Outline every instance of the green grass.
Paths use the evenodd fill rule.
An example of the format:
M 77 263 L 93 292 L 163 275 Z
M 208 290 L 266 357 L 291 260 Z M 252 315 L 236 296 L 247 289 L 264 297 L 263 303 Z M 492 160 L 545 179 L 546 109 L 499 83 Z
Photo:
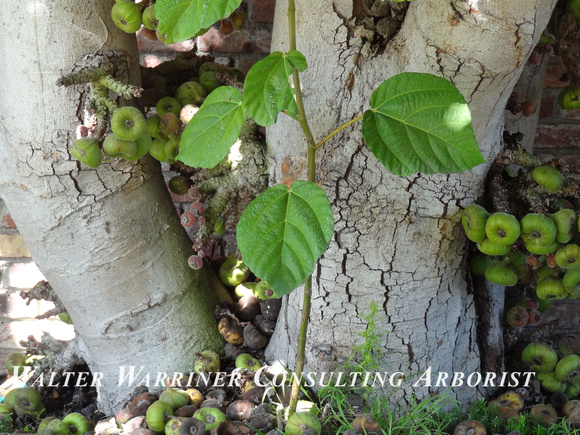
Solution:
M 523 435 L 580 435 L 580 429 L 576 429 L 567 421 L 561 418 L 557 424 L 546 427 L 528 413 L 524 413 L 518 418 L 513 418 L 504 422 L 497 408 L 488 406 L 487 402 L 480 400 L 471 405 L 466 412 L 460 411 L 458 403 L 449 397 L 449 390 L 430 398 L 419 401 L 415 399 L 410 408 L 405 410 L 393 409 L 390 403 L 390 395 L 378 395 L 369 387 L 358 386 L 341 387 L 329 386 L 318 391 L 319 408 L 324 411 L 325 418 L 323 422 L 334 434 L 341 434 L 352 428 L 352 422 L 356 416 L 363 414 L 371 416 L 380 423 L 384 435 L 425 434 L 423 435 L 452 434 L 456 424 L 466 420 L 478 420 L 486 426 L 489 434 L 493 433 L 498 434 L 518 431 Z M 335 371 L 352 372 L 378 371 L 379 367 L 378 361 L 385 356 L 381 346 L 384 341 L 384 332 L 378 331 L 377 320 L 378 307 L 373 303 L 367 316 L 361 316 L 367 323 L 367 328 L 360 334 L 364 343 L 354 346 L 352 355 L 344 364 L 338 367 Z M 362 402 L 362 407 L 356 407 L 352 404 Z

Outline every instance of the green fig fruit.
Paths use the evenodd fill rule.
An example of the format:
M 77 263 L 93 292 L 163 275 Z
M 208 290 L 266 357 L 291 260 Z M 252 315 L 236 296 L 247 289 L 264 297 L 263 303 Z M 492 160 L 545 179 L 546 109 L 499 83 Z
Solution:
M 486 270 L 485 275 L 486 279 L 494 283 L 507 286 L 514 286 L 517 282 L 517 274 L 511 267 L 501 263 L 492 265 Z
M 155 114 L 147 118 L 146 117 L 147 126 L 147 130 L 149 134 L 152 138 L 158 139 L 162 137 L 163 135 L 161 131 L 159 126 L 160 116 L 156 114 Z
M 91 431 L 91 425 L 88 419 L 82 414 L 78 412 L 74 412 L 66 415 L 62 420 L 65 424 L 72 426 L 74 428 L 70 431 L 75 435 L 82 435 L 86 432 Z
M 571 209 L 566 208 L 558 211 L 550 216 L 553 221 L 554 221 L 557 231 L 556 241 L 559 243 L 568 243 L 576 233 L 576 224 L 578 220 L 577 213 Z
M 166 415 L 172 415 L 173 410 L 169 404 L 165 402 L 158 400 L 152 404 L 147 408 L 146 415 L 146 421 L 148 426 L 151 430 L 159 432 L 164 430 L 166 422 Z
M 178 175 L 171 178 L 168 183 L 168 186 L 171 191 L 172 192 L 179 195 L 183 195 L 186 194 L 191 186 L 191 180 L 187 177 L 182 175 Z
M 111 120 L 111 128 L 114 134 L 120 139 L 126 141 L 134 141 L 143 135 L 147 131 L 148 127 L 145 118 L 139 109 L 131 106 L 125 106 L 114 111 Z
M 580 94 L 576 91 L 574 83 L 560 90 L 558 98 L 558 102 L 561 108 L 565 110 L 574 110 L 580 108 Z
M 164 162 L 166 159 L 165 147 L 169 140 L 170 139 L 166 139 L 163 138 L 159 139 L 154 139 L 151 144 L 149 150 L 149 154 L 154 158 L 159 161 Z
M 156 112 L 159 118 L 163 118 L 167 113 L 171 113 L 178 117 L 180 113 L 182 106 L 179 101 L 175 98 L 168 96 L 162 98 L 157 102 L 156 107 Z
M 557 232 L 556 226 L 553 220 L 544 214 L 536 213 L 529 213 L 521 221 L 521 237 L 527 245 L 525 246 L 531 245 L 545 247 L 552 244 L 556 240 Z
M 202 101 L 207 95 L 205 88 L 199 83 L 194 81 L 189 81 L 179 86 L 176 92 L 175 97 L 183 107 L 188 104 L 200 105 Z
M 22 353 L 14 352 L 7 355 L 5 362 L 5 366 L 7 371 L 10 376 L 20 376 L 23 372 L 26 365 L 26 357 Z
M 535 181 L 540 185 L 545 187 L 549 192 L 554 193 L 558 192 L 561 188 L 563 184 L 563 177 L 562 173 L 555 168 L 551 166 L 543 166 L 533 169 L 532 175 Z
M 242 353 L 235 359 L 235 364 L 237 368 L 244 368 L 249 369 L 255 371 L 259 370 L 262 366 L 258 359 L 255 358 L 251 355 L 247 353 Z
M 245 282 L 236 286 L 234 290 L 236 296 L 239 298 L 250 295 L 253 295 L 256 287 L 258 283 L 252 282 Z
M 165 145 L 164 151 L 165 153 L 165 162 L 169 164 L 175 163 L 177 154 L 179 153 L 179 149 L 181 138 L 180 136 L 173 135 L 169 137 L 169 138 Z
M 539 299 L 563 299 L 566 297 L 567 293 L 566 293 L 562 279 L 555 277 L 550 277 L 539 280 L 536 287 L 536 294 Z
M 573 244 L 567 244 L 559 249 L 556 253 L 555 258 L 557 264 L 560 268 L 565 269 L 572 269 L 580 267 L 580 246 Z
M 580 383 L 577 383 L 573 384 L 567 384 L 566 387 L 565 394 L 567 395 L 568 399 L 573 399 L 579 396 L 580 394 Z
M 527 260 L 528 256 L 524 252 L 517 250 L 518 251 L 511 252 L 508 257 L 509 266 L 514 269 L 518 277 L 518 281 L 523 282 L 526 278 L 530 276 L 531 272 L 530 265 L 529 267 Z
M 158 21 L 156 17 L 154 4 L 150 6 L 146 7 L 143 11 L 142 16 L 142 22 L 144 26 L 148 29 L 153 31 L 157 30 L 158 25 Z
M 494 262 L 498 262 L 494 258 L 488 255 L 480 254 L 476 254 L 469 259 L 469 267 L 472 274 L 479 277 L 485 277 L 485 272 Z
M 193 418 L 200 420 L 205 423 L 205 427 L 206 431 L 210 431 L 218 426 L 226 420 L 226 416 L 223 412 L 216 408 L 206 407 L 198 410 L 194 413 Z
M 568 298 L 572 299 L 576 299 L 580 297 L 580 268 L 575 268 L 567 270 L 567 271 L 562 279 L 566 293 L 568 294 Z
M 224 262 L 220 268 L 218 273 L 219 277 L 223 284 L 230 286 L 236 286 L 240 284 L 246 280 L 250 274 L 250 270 L 241 260 L 240 261 L 234 253 Z
M 302 434 L 305 430 L 309 428 L 314 430 L 317 435 L 320 435 L 322 428 L 321 422 L 313 413 L 309 412 L 296 412 L 290 416 L 286 424 L 285 431 L 286 435 L 298 435 Z
M 18 389 L 15 395 L 13 408 L 18 416 L 26 416 L 24 415 L 32 416 L 37 418 L 42 416 L 47 411 L 42 401 L 40 395 L 36 389 L 32 387 L 24 387 Z
M 479 242 L 486 238 L 485 226 L 490 214 L 483 207 L 476 204 L 471 204 L 464 209 L 462 213 L 461 222 L 467 237 L 472 241 Z
M 146 155 L 149 151 L 150 147 L 152 143 L 152 139 L 148 132 L 145 133 L 135 141 L 137 148 L 136 152 L 133 154 L 124 154 L 122 157 L 128 161 L 135 161 L 140 159 Z
M 532 371 L 539 373 L 546 373 L 554 370 L 558 361 L 558 356 L 555 350 L 548 344 L 544 342 L 532 342 L 526 346 L 522 352 L 522 361 L 529 366 Z
M 225 82 L 216 75 L 219 73 L 212 71 L 207 71 L 201 74 L 199 79 L 200 83 L 205 89 L 208 94 L 217 88 L 224 85 Z
M 176 410 L 181 407 L 187 405 L 189 402 L 189 397 L 185 391 L 180 389 L 170 388 L 163 391 L 159 397 L 159 400 L 167 403 L 171 406 L 172 410 Z
M 74 142 L 74 147 L 70 149 L 71 155 L 87 166 L 94 169 L 99 167 L 102 162 L 102 154 L 98 139 L 89 137 L 85 137 Z
M 499 256 L 506 255 L 511 249 L 510 245 L 499 245 L 494 243 L 489 240 L 491 239 L 486 238 L 476 244 L 479 251 L 485 254 L 493 256 Z
M 274 289 L 266 281 L 262 280 L 257 285 L 254 291 L 254 296 L 261 300 L 273 299 L 277 298 Z
M 557 242 L 555 242 L 545 247 L 539 246 L 538 246 L 534 244 L 526 244 L 525 246 L 528 251 L 532 254 L 541 255 L 546 255 L 554 253 L 558 249 L 559 245 Z
M 556 377 L 560 380 L 564 382 L 575 383 L 580 381 L 580 356 L 573 354 L 564 357 L 558 361 L 555 370 Z
M 43 431 L 37 431 L 41 435 L 71 435 L 71 425 L 66 423 L 62 419 L 54 418 L 47 423 Z
M 519 238 L 521 230 L 519 221 L 513 215 L 506 213 L 499 212 L 491 215 L 486 222 L 485 229 L 487 237 L 492 243 L 499 245 L 511 245 Z
M 139 5 L 131 1 L 121 1 L 114 4 L 111 10 L 111 16 L 116 25 L 122 30 L 127 33 L 135 33 L 141 27 L 142 21 L 142 14 Z
M 124 141 L 120 139 L 113 133 L 110 133 L 106 138 L 103 143 L 103 151 L 107 156 L 115 158 L 120 158 L 125 156 L 123 155 L 131 155 L 137 153 L 137 145 L 135 141 Z

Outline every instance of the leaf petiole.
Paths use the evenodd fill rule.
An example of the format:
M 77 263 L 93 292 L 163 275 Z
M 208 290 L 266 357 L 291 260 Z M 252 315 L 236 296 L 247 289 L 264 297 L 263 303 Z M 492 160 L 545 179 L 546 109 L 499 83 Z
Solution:
M 355 118 L 336 129 L 316 145 L 316 149 L 320 148 L 322 145 L 336 134 L 345 128 L 357 121 L 363 118 L 364 114 Z

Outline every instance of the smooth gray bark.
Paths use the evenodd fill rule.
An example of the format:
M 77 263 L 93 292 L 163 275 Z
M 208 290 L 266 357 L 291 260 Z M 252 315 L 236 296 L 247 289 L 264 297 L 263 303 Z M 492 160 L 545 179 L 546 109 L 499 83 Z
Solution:
M 362 318 L 372 302 L 381 307 L 379 331 L 385 331 L 381 369 L 388 372 L 420 373 L 431 367 L 434 372 L 479 372 L 480 358 L 476 337 L 476 315 L 473 296 L 465 280 L 466 241 L 460 223 L 460 210 L 480 197 L 488 163 L 463 174 L 398 177 L 388 173 L 363 144 L 358 123 L 326 142 L 318 154 L 317 178 L 328 194 L 335 214 L 335 236 L 314 273 L 313 306 L 307 344 L 307 370 L 327 371 L 348 358 L 366 325 Z M 411 3 L 401 31 L 379 55 L 368 30 L 356 25 L 352 0 L 336 0 L 332 4 L 297 0 L 298 48 L 306 57 L 309 67 L 301 77 L 306 109 L 315 138 L 319 140 L 369 107 L 367 102 L 373 90 L 386 78 L 404 71 L 427 72 L 447 78 L 456 85 L 471 106 L 475 135 L 485 159 L 490 163 L 500 150 L 505 105 L 528 57 L 548 21 L 556 1 L 464 1 L 416 0 Z M 287 182 L 306 177 L 306 145 L 295 122 L 284 116 L 268 132 L 274 180 Z M 303 292 L 297 290 L 287 300 L 267 354 L 293 368 Z M 276 5 L 275 29 L 272 50 L 288 51 L 287 1 L 279 0 Z M 424 399 L 437 388 L 413 388 L 417 376 L 404 381 L 401 388 L 394 389 L 392 399 L 402 404 L 411 402 L 411 392 Z M 473 388 L 453 388 L 451 396 L 465 403 L 474 400 Z
M 4 33 L 0 40 L 0 53 L 4 54 L 0 67 L 0 162 L 0 191 L 34 259 L 66 307 L 88 351 L 87 361 L 92 371 L 102 373 L 101 409 L 112 412 L 134 386 L 118 386 L 119 366 L 145 366 L 142 375 L 150 371 L 154 382 L 157 372 L 192 371 L 196 352 L 209 348 L 220 350 L 221 343 L 213 315 L 213 292 L 205 272 L 191 270 L 186 263 L 192 246 L 180 224 L 157 164 L 147 158 L 134 165 L 121 161 L 104 164 L 96 170 L 87 168 L 70 156 L 68 150 L 75 139 L 75 128 L 82 123 L 79 103 L 83 89 L 67 89 L 55 86 L 57 79 L 70 70 L 86 54 L 113 50 L 127 55 L 131 83 L 138 84 L 139 78 L 135 38 L 118 30 L 109 16 L 113 0 L 82 2 L 75 0 L 5 2 L 0 20 Z

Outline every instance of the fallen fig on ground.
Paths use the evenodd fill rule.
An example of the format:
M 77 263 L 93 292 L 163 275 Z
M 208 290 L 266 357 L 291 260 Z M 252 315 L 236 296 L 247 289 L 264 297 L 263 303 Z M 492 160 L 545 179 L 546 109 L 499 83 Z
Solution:
M 158 400 L 158 396 L 156 394 L 148 392 L 140 394 L 133 399 L 128 406 L 128 409 L 133 417 L 138 416 L 142 416 L 146 415 L 146 411 L 150 405 Z
M 487 434 L 485 426 L 480 422 L 476 420 L 469 420 L 461 422 L 457 425 L 454 431 L 454 435 L 485 435 Z
M 222 422 L 226 421 L 226 417 L 224 413 L 216 408 L 212 408 L 209 407 L 205 408 L 201 408 L 195 413 L 193 417 L 205 423 L 205 430 L 208 431 L 218 427 Z
M 556 423 L 558 419 L 558 415 L 555 409 L 551 405 L 543 404 L 538 404 L 533 406 L 530 412 L 530 414 L 538 419 L 543 425 L 548 426 Z
M 249 421 L 252 411 L 257 407 L 254 403 L 247 400 L 236 400 L 229 404 L 226 410 L 226 415 L 229 420 L 236 421 Z
M 187 393 L 183 390 L 175 388 L 170 388 L 163 391 L 159 397 L 159 400 L 163 401 L 169 404 L 173 410 L 177 409 L 188 404 L 189 402 L 189 397 Z
M 220 367 L 220 360 L 219 356 L 216 352 L 209 350 L 204 350 L 201 354 L 197 354 L 196 359 L 194 365 L 194 371 L 199 374 L 200 373 L 214 373 L 219 371 Z
M 205 435 L 206 429 L 206 423 L 197 418 L 193 418 L 188 418 L 184 419 L 179 429 L 179 435 Z
M 353 429 L 358 433 L 363 434 L 374 435 L 378 435 L 382 434 L 382 431 L 379 422 L 375 419 L 367 415 L 363 415 L 355 418 L 352 423 Z
M 290 416 L 286 424 L 285 431 L 286 435 L 298 435 L 302 434 L 305 430 L 309 428 L 314 430 L 316 434 L 320 435 L 322 428 L 320 420 L 313 414 L 309 412 L 296 412 Z

